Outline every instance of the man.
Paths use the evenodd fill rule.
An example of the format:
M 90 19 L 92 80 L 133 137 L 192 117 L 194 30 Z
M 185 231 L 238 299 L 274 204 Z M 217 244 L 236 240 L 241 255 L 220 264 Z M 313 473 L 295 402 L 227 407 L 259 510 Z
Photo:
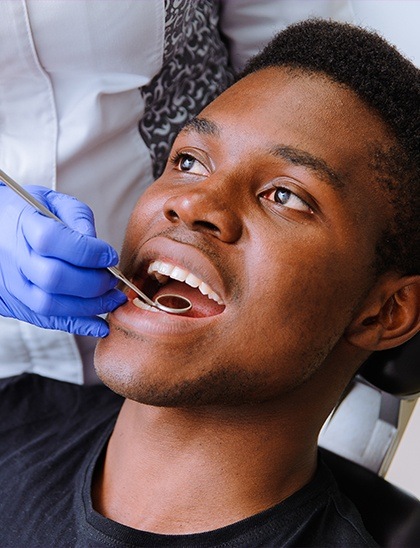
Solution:
M 330 473 L 317 458 L 317 433 L 355 372 L 371 352 L 400 345 L 420 330 L 420 300 L 418 203 L 419 165 L 419 72 L 379 38 L 356 28 L 311 20 L 283 31 L 248 67 L 246 75 L 187 124 L 177 137 L 165 172 L 137 204 L 129 222 L 121 263 L 124 273 L 151 297 L 173 292 L 191 299 L 193 310 L 179 317 L 148 309 L 129 291 L 128 302 L 109 315 L 110 335 L 99 343 L 95 359 L 99 377 L 124 400 L 103 387 L 77 387 L 29 375 L 2 381 L 0 473 L 3 493 L 0 504 L 1 542 L 6 546 L 348 546 L 374 545 L 353 506 L 339 492 Z
M 97 234 L 120 250 L 128 217 L 140 194 L 162 172 L 174 138 L 184 123 L 224 90 L 247 60 L 269 41 L 273 34 L 290 23 L 313 15 L 351 21 L 354 13 L 350 0 L 260 0 L 256 3 L 248 0 L 110 0 L 104 1 L 0 0 L 0 33 L 2 45 L 0 52 L 0 167 L 22 184 L 40 184 L 63 193 L 73 194 L 94 209 Z M 69 280 L 59 272 L 60 288 L 48 314 L 37 314 L 38 301 L 28 297 L 21 275 L 22 266 L 34 272 L 31 263 L 25 263 L 25 248 L 13 245 L 7 235 L 15 232 L 16 224 L 5 203 L 7 192 L 0 188 L 0 213 L 3 222 L 0 237 L 0 377 L 29 372 L 80 384 L 98 382 L 92 365 L 96 338 L 108 335 L 108 324 L 93 316 L 107 312 L 121 300 L 122 294 L 105 292 L 112 280 L 110 275 L 97 293 L 95 284 L 86 283 L 82 276 L 73 274 Z M 66 311 L 62 313 L 64 286 L 67 290 Z M 103 262 L 93 255 L 89 266 Z M 37 287 L 45 288 L 45 281 L 39 281 Z M 76 299 L 84 295 L 84 306 Z M 28 306 L 24 310 L 16 300 Z

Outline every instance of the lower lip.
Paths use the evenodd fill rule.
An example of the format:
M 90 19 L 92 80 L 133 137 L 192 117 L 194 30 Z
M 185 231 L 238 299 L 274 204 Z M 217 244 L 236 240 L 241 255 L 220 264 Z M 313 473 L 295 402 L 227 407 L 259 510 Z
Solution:
M 130 331 L 137 333 L 160 335 L 176 335 L 197 329 L 201 329 L 211 323 L 215 322 L 223 313 L 215 316 L 200 318 L 190 318 L 185 316 L 167 313 L 159 311 L 150 311 L 144 310 L 134 305 L 131 299 L 118 308 L 109 315 L 109 321 L 111 325 L 119 325 Z

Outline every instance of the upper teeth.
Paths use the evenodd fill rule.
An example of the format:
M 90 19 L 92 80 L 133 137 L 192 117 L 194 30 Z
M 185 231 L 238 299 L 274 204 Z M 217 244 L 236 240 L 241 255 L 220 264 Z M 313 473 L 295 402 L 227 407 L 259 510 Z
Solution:
M 210 287 L 210 286 L 191 273 L 181 268 L 159 260 L 155 260 L 148 266 L 148 274 L 153 276 L 162 284 L 166 283 L 169 278 L 184 282 L 188 285 L 194 288 L 198 288 L 201 293 L 221 305 L 224 304 L 221 298 Z

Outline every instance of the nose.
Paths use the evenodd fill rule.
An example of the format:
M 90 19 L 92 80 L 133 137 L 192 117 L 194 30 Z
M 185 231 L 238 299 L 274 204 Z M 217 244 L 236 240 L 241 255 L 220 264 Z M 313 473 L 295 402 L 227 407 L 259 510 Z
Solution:
M 216 192 L 205 191 L 202 189 L 195 188 L 187 192 L 172 197 L 167 200 L 164 206 L 164 211 L 165 217 L 173 223 L 184 224 L 191 230 L 207 233 L 227 243 L 234 243 L 239 239 L 242 233 L 242 225 L 241 220 L 236 211 L 223 202 L 222 196 Z

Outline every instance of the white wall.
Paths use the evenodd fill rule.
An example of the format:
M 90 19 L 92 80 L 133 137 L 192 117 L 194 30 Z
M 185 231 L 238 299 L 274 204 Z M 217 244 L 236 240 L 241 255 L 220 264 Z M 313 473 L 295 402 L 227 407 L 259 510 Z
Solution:
M 396 453 L 390 467 L 387 472 L 386 479 L 414 495 L 420 498 L 420 474 L 419 470 L 420 456 L 420 404 L 417 403 Z
M 413 62 L 420 67 L 420 40 L 419 36 L 420 18 L 420 0 L 349 0 L 354 16 L 354 22 L 377 31 L 385 38 L 394 45 Z

